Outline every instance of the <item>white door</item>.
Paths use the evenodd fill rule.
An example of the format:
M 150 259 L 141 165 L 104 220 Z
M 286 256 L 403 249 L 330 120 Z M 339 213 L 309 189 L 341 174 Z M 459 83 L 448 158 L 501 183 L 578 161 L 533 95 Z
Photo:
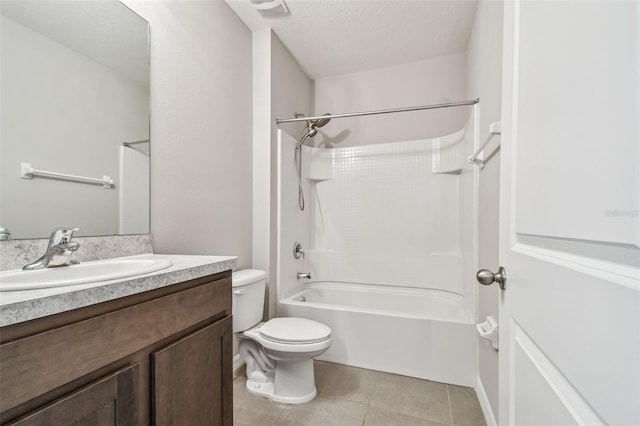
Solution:
M 639 7 L 637 1 L 505 1 L 501 194 L 500 262 L 507 272 L 506 290 L 500 292 L 500 384 L 499 425 L 555 425 L 588 424 L 640 425 L 640 228 L 639 223 L 640 191 L 639 104 L 640 100 Z

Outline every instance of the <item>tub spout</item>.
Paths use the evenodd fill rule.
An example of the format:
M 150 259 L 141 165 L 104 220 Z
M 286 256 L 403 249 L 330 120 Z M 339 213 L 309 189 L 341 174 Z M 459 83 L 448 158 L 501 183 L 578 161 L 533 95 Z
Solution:
M 310 272 L 304 273 L 298 272 L 297 275 L 297 279 L 311 279 L 311 274 Z

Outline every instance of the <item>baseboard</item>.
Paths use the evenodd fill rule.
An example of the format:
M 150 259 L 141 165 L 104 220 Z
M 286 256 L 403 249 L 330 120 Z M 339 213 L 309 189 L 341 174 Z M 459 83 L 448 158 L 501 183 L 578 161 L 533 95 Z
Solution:
M 234 372 L 244 364 L 244 362 L 240 356 L 239 354 L 233 357 L 233 370 Z
M 478 376 L 476 388 L 476 392 L 487 426 L 497 426 L 497 423 L 485 390 L 479 377 Z

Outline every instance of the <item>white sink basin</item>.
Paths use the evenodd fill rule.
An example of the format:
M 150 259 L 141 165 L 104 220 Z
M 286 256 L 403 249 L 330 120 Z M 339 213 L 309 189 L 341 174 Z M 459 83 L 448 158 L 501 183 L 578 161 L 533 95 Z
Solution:
M 168 259 L 144 258 L 137 259 L 114 259 L 82 263 L 75 265 L 56 267 L 30 271 L 16 270 L 0 272 L 0 291 L 6 291 L 27 290 L 66 286 L 96 282 L 128 277 L 144 274 L 161 270 L 172 266 L 172 262 Z

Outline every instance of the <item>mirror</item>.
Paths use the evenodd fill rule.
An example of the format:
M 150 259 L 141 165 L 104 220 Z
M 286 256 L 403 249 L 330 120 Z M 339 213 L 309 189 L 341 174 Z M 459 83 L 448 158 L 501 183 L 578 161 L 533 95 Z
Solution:
M 0 7 L 1 18 L 0 227 L 10 229 L 12 239 L 48 238 L 52 230 L 59 227 L 80 227 L 79 236 L 126 234 L 144 234 L 149 232 L 149 60 L 148 23 L 120 2 L 111 0 L 95 1 L 55 0 L 1 0 Z M 104 176 L 111 178 L 112 185 L 100 183 Z M 97 181 L 84 181 L 84 176 Z

